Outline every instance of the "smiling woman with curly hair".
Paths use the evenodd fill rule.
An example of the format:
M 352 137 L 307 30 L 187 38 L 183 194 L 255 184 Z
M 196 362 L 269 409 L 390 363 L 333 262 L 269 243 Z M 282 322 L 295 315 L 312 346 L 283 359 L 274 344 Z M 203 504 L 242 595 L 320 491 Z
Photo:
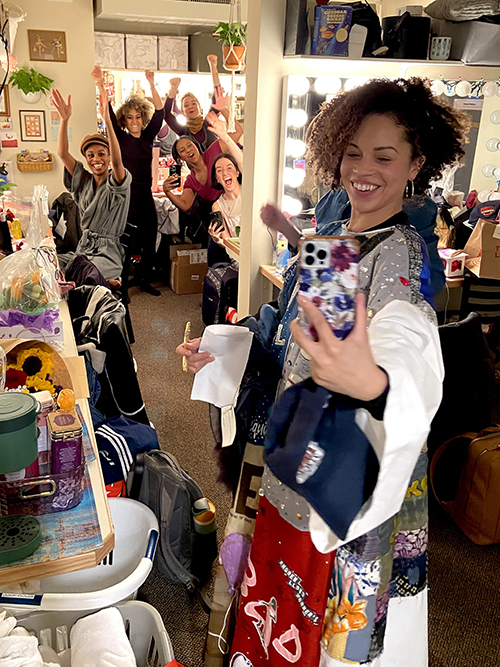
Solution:
M 390 80 L 376 79 L 363 86 L 339 94 L 331 102 L 323 104 L 320 112 L 309 125 L 306 139 L 308 164 L 317 178 L 334 189 L 341 185 L 340 165 L 347 146 L 365 118 L 370 114 L 390 115 L 403 130 L 406 139 L 412 147 L 412 159 L 425 155 L 425 161 L 414 180 L 415 191 L 421 192 L 428 187 L 430 180 L 439 179 L 444 166 L 455 163 L 465 154 L 463 149 L 470 123 L 465 115 L 458 113 L 448 105 L 433 96 L 429 86 L 419 78 Z
M 144 129 L 150 122 L 155 110 L 153 104 L 143 96 L 138 94 L 128 96 L 125 101 L 116 111 L 116 118 L 119 124 L 122 129 L 127 129 L 127 115 L 133 111 L 140 114 L 142 122 L 142 129 Z

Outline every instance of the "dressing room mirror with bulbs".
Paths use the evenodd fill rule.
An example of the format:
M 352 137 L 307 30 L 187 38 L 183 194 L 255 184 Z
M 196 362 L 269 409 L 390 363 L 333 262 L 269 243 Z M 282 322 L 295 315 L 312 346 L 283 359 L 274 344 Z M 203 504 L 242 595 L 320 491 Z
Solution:
M 320 109 L 320 105 L 342 90 L 349 90 L 368 81 L 370 77 L 358 76 L 314 76 L 289 75 L 284 80 L 281 158 L 283 167 L 280 186 L 282 210 L 286 213 L 307 219 L 312 210 L 327 189 L 324 185 L 315 181 L 308 173 L 305 157 L 306 148 L 305 139 L 308 126 Z M 477 189 L 483 201 L 494 198 L 500 198 L 498 191 L 500 178 L 500 84 L 496 81 L 483 79 L 466 80 L 466 68 L 462 79 L 430 78 L 433 93 L 443 97 L 447 103 L 469 115 L 472 123 L 462 167 L 455 171 L 453 189 L 466 195 L 472 187 Z

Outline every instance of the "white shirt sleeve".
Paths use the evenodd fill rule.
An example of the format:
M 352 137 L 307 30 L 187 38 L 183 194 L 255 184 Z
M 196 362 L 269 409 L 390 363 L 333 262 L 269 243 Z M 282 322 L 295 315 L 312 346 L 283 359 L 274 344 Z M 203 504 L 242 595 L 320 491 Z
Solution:
M 368 332 L 374 360 L 388 373 L 390 386 L 383 421 L 377 421 L 364 409 L 357 410 L 356 421 L 370 441 L 379 459 L 380 467 L 377 483 L 371 498 L 366 502 L 350 526 L 345 540 L 340 540 L 317 513 L 311 509 L 309 526 L 313 543 L 320 552 L 327 553 L 377 527 L 400 510 L 412 472 L 429 433 L 431 422 L 441 402 L 444 371 L 437 327 L 414 305 L 406 301 L 394 300 L 386 305 L 371 321 Z

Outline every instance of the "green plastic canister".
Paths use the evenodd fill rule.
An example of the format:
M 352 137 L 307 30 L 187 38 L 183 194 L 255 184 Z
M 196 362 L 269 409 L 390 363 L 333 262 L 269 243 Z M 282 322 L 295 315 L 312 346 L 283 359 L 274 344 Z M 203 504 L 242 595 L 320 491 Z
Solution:
M 37 435 L 36 418 L 41 408 L 39 402 L 30 394 L 15 392 L 0 393 L 0 474 L 15 472 L 27 467 L 37 458 Z

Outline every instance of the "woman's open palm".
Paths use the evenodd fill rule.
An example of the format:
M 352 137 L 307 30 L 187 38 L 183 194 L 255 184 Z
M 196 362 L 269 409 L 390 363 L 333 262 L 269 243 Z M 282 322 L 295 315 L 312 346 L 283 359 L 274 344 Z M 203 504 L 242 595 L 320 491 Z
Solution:
M 52 89 L 51 94 L 51 101 L 56 108 L 62 120 L 68 120 L 71 116 L 72 112 L 71 101 L 71 95 L 68 96 L 67 102 L 66 102 L 58 89 Z

